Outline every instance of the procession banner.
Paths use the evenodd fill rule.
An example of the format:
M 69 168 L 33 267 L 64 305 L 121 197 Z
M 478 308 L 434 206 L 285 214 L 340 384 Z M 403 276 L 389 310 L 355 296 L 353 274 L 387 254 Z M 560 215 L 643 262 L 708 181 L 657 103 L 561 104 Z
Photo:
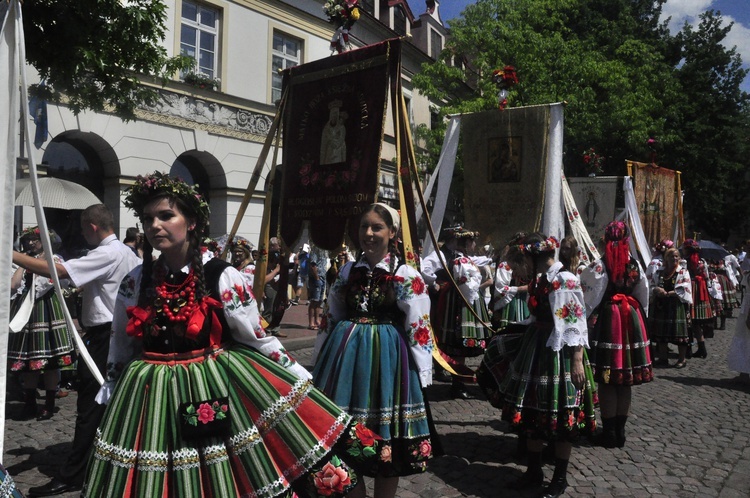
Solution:
M 624 209 L 624 200 L 622 188 L 622 177 L 612 176 L 595 177 L 575 177 L 567 178 L 571 192 L 580 215 L 581 220 L 593 242 L 596 243 L 603 238 L 606 225 L 617 218 Z
M 544 208 L 548 155 L 550 105 L 512 108 L 463 115 L 461 122 L 461 138 L 463 145 L 464 185 L 464 200 L 466 225 L 469 229 L 480 231 L 483 240 L 500 246 L 516 232 L 540 230 Z
M 288 92 L 283 119 L 283 183 L 281 204 L 280 235 L 292 247 L 301 235 L 305 223 L 309 223 L 311 239 L 316 246 L 329 250 L 336 250 L 341 246 L 350 218 L 377 200 L 380 155 L 390 78 L 399 78 L 400 40 L 389 40 L 381 43 L 288 69 L 284 74 L 284 87 Z M 357 241 L 357 227 L 349 227 L 350 239 Z
M 650 246 L 654 247 L 658 242 L 664 239 L 673 239 L 675 228 L 679 222 L 678 216 L 680 200 L 680 193 L 677 187 L 678 172 L 651 164 L 630 161 L 626 161 L 629 174 L 633 179 L 634 193 L 645 236 Z

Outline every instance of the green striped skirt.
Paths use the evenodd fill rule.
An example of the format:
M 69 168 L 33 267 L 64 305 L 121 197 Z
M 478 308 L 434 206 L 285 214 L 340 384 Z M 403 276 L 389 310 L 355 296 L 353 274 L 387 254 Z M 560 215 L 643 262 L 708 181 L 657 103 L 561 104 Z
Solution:
M 680 301 L 677 296 L 665 298 L 656 298 L 651 301 L 649 312 L 648 333 L 651 341 L 661 343 L 665 342 L 678 343 L 687 343 L 689 339 L 689 326 L 687 306 Z
M 440 350 L 448 355 L 462 357 L 472 357 L 482 355 L 493 332 L 490 326 L 490 318 L 483 298 L 478 297 L 472 305 L 476 315 L 469 309 L 457 290 L 449 288 L 441 291 L 438 301 L 439 325 L 435 330 Z
M 226 349 L 204 350 L 178 355 L 144 354 L 143 358 L 129 363 L 117 384 L 98 431 L 82 494 L 89 497 L 135 496 L 144 497 L 263 497 L 290 496 L 294 492 L 301 496 L 342 496 L 356 484 L 356 477 L 332 450 L 335 444 L 351 443 L 346 436 L 352 419 L 312 386 L 312 381 L 299 379 L 284 368 L 256 351 L 240 345 L 231 345 Z M 183 439 L 179 409 L 181 403 L 213 399 L 228 396 L 230 431 L 226 436 L 212 436 L 197 440 Z
M 54 291 L 50 291 L 41 297 L 37 296 L 28 323 L 19 333 L 10 333 L 8 339 L 8 361 L 11 371 L 39 371 L 60 368 L 72 364 L 75 359 L 74 353 L 75 349 L 71 333 L 67 326 L 62 306 Z M 10 316 L 14 316 L 26 295 L 22 295 L 15 299 L 11 306 Z
M 498 389 L 503 398 L 502 419 L 508 421 L 513 429 L 524 433 L 531 439 L 573 441 L 582 433 L 591 435 L 596 428 L 595 408 L 598 404 L 598 397 L 592 371 L 585 348 L 583 350 L 583 363 L 586 380 L 582 389 L 576 389 L 571 380 L 573 349 L 566 346 L 557 352 L 546 346 L 551 330 L 551 324 L 541 324 L 537 322 L 530 325 L 526 331 L 516 357 L 501 382 Z

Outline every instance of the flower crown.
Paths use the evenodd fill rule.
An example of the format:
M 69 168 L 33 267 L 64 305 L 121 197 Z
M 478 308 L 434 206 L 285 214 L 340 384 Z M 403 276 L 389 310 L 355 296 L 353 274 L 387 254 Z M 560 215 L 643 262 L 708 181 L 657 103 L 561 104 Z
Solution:
M 461 226 L 452 227 L 446 228 L 443 231 L 447 239 L 455 238 L 456 239 L 474 238 L 478 238 L 480 234 L 478 231 L 470 231 L 465 229 Z
M 624 222 L 620 221 L 612 221 L 606 226 L 605 231 L 605 240 L 610 241 L 621 241 L 629 236 L 629 231 L 628 227 Z
M 217 257 L 221 254 L 222 249 L 218 242 L 210 237 L 203 238 L 202 246 L 212 253 Z
M 540 254 L 546 252 L 551 252 L 558 248 L 559 248 L 559 241 L 553 236 L 551 236 L 546 239 L 542 241 L 536 242 L 529 244 L 521 244 L 517 246 L 523 254 Z
M 254 248 L 253 244 L 247 240 L 243 238 L 239 238 L 235 237 L 231 244 L 231 247 L 234 248 L 238 247 L 243 249 L 250 254 Z
M 698 242 L 693 239 L 686 239 L 683 243 L 683 249 L 688 250 L 696 252 L 700 250 L 700 246 Z
M 672 240 L 668 239 L 663 239 L 657 244 L 656 245 L 654 249 L 660 253 L 664 253 L 669 249 L 673 247 L 674 247 L 674 243 Z
M 25 229 L 21 232 L 21 238 L 36 237 L 40 237 L 40 231 L 38 226 L 33 226 L 35 227 L 29 227 Z
M 162 195 L 182 201 L 196 217 L 196 230 L 200 233 L 208 224 L 210 212 L 209 206 L 202 195 L 198 193 L 196 189 L 179 178 L 174 178 L 165 173 L 157 172 L 146 176 L 137 175 L 134 185 L 128 188 L 123 202 L 126 207 L 132 209 L 138 217 L 142 217 L 144 208 L 147 203 L 157 196 Z

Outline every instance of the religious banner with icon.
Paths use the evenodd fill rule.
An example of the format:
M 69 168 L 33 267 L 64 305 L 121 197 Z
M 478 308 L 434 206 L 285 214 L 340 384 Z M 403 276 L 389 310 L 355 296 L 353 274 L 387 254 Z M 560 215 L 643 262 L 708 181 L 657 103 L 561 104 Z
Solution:
M 632 161 L 626 161 L 629 176 L 633 177 L 633 188 L 644 233 L 650 247 L 654 247 L 659 242 L 664 239 L 677 240 L 676 233 L 684 234 L 684 223 L 682 217 L 682 209 L 680 179 L 680 172 L 651 164 Z
M 603 176 L 599 177 L 575 177 L 567 178 L 571 192 L 586 230 L 593 242 L 597 243 L 604 238 L 604 230 L 607 224 L 615 219 L 624 209 L 624 195 L 622 189 L 622 177 L 614 176 Z
M 280 235 L 289 246 L 293 245 L 301 235 L 304 224 L 309 223 L 311 239 L 316 246 L 329 250 L 340 248 L 349 219 L 377 200 L 380 155 L 389 86 L 393 78 L 400 78 L 400 40 L 389 40 L 381 43 L 287 69 L 283 74 L 286 99 L 283 105 L 283 170 L 280 224 Z
M 499 246 L 516 232 L 540 230 L 544 205 L 548 155 L 548 142 L 550 107 L 544 106 L 508 108 L 500 112 L 495 110 L 462 115 L 461 138 L 463 145 L 465 221 L 467 226 L 482 233 L 483 239 Z

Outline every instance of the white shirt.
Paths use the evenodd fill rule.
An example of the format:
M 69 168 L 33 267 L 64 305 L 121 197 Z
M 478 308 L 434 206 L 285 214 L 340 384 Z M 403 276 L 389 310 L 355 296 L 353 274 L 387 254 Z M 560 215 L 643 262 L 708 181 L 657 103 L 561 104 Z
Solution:
M 117 293 L 122 279 L 134 268 L 142 262 L 130 248 L 117 239 L 116 235 L 112 234 L 101 242 L 99 246 L 80 258 L 72 259 L 62 263 L 75 286 L 83 288 L 82 299 L 82 325 L 89 327 L 101 325 L 112 321 Z

